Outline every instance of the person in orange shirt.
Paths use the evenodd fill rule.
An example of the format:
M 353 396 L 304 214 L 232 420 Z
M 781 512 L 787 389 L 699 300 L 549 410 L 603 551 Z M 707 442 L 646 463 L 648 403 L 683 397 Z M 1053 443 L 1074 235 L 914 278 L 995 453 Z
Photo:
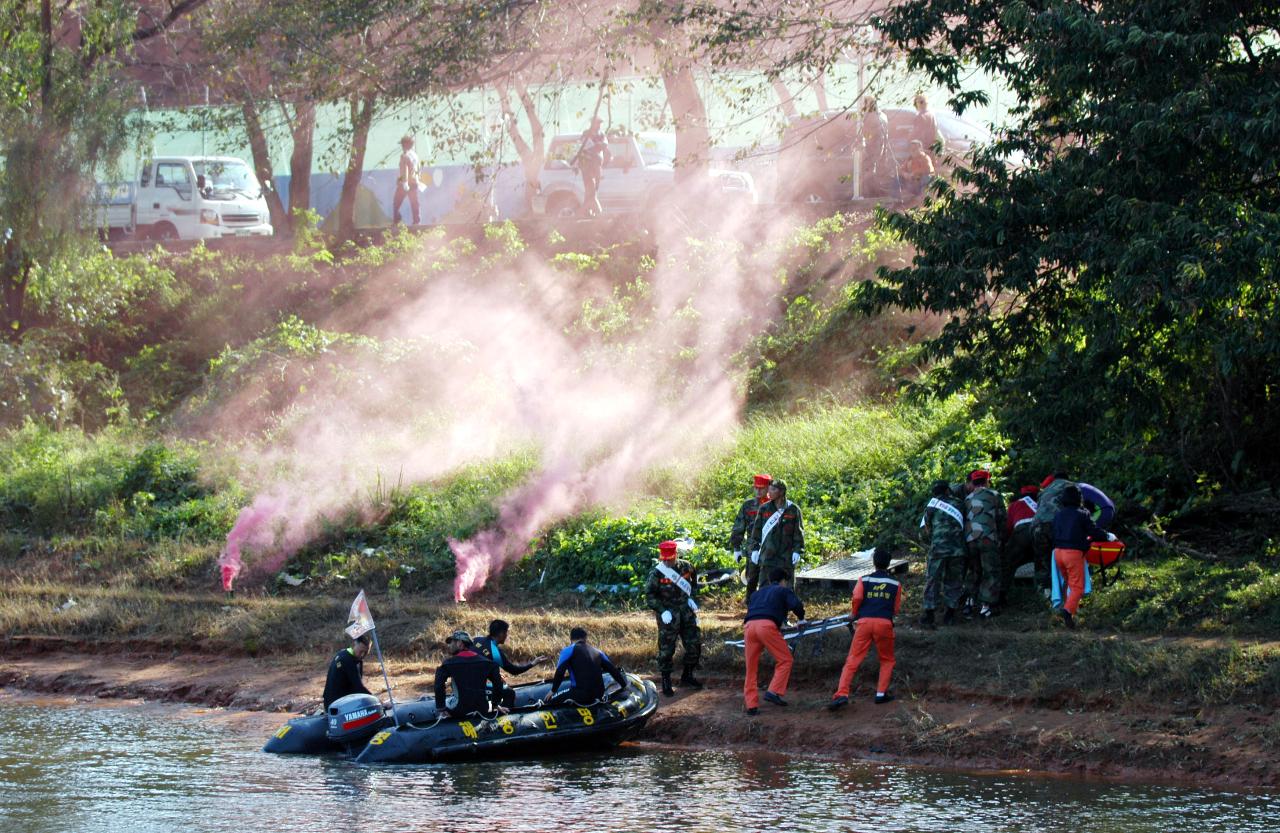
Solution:
M 903 597 L 902 585 L 888 573 L 890 554 L 885 548 L 877 547 L 873 554 L 874 572 L 861 578 L 855 586 L 851 602 L 851 616 L 857 626 L 836 692 L 828 706 L 829 710 L 836 710 L 848 704 L 853 677 L 874 642 L 878 655 L 880 667 L 875 703 L 882 704 L 894 700 L 888 689 L 895 663 L 893 618 L 900 611 Z

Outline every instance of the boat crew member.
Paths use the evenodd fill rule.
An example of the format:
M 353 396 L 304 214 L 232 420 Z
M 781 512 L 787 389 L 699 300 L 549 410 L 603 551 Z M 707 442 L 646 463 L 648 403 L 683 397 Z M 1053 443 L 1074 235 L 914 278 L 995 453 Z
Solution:
M 968 494 L 965 499 L 966 514 L 965 537 L 967 550 L 965 586 L 970 600 L 966 604 L 967 616 L 975 596 L 981 604 L 979 615 L 987 620 L 996 615 L 1000 597 L 1003 572 L 1001 565 L 1001 537 L 1005 523 L 1005 509 L 1003 498 L 990 487 L 990 472 L 978 468 L 970 473 L 968 480 Z
M 755 521 L 761 507 L 769 501 L 767 490 L 772 480 L 771 476 L 766 474 L 757 474 L 753 478 L 754 497 L 747 499 L 742 505 L 735 519 L 729 542 L 729 548 L 733 553 L 736 562 L 742 562 L 744 558 L 744 545 L 754 527 Z M 745 568 L 747 592 L 748 599 L 756 590 L 759 582 L 760 568 L 757 556 L 747 562 Z
M 323 696 L 323 704 L 326 711 L 333 702 L 345 696 L 358 693 L 371 694 L 362 682 L 363 666 L 363 658 L 367 655 L 371 641 L 369 634 L 363 634 L 353 640 L 352 645 L 338 652 L 329 665 Z
M 769 485 L 766 494 L 769 501 L 760 507 L 750 538 L 751 558 L 759 563 L 760 575 L 768 575 L 775 566 L 786 570 L 788 583 L 793 583 L 795 569 L 802 557 L 804 545 L 801 513 L 798 507 L 786 498 L 787 486 L 783 481 L 774 479 Z
M 794 612 L 803 623 L 804 611 L 802 602 L 790 588 L 786 570 L 775 566 L 768 575 L 769 584 L 752 594 L 748 601 L 748 608 L 744 621 L 744 642 L 746 665 L 746 678 L 744 684 L 744 698 L 747 715 L 758 715 L 759 696 L 757 685 L 758 664 L 761 655 L 766 649 L 775 660 L 775 669 L 770 683 L 764 695 L 764 700 L 779 706 L 787 705 L 784 699 L 794 658 L 779 629 L 786 623 L 788 612 Z
M 513 675 L 519 675 L 546 661 L 547 657 L 540 654 L 527 664 L 515 663 L 509 652 L 504 648 L 511 625 L 504 620 L 496 619 L 489 624 L 488 636 L 477 638 L 474 642 L 474 648 L 476 652 L 496 663 L 501 670 Z M 504 692 L 503 705 L 510 707 L 514 705 L 515 692 L 509 687 Z
M 894 616 L 900 611 L 904 594 L 900 582 L 889 574 L 890 555 L 887 549 L 878 546 L 873 553 L 874 572 L 859 579 L 855 586 L 851 601 L 851 619 L 857 626 L 839 681 L 837 689 L 827 708 L 834 710 L 847 705 L 854 675 L 874 642 L 879 662 L 879 678 L 874 703 L 879 704 L 890 702 L 894 697 L 887 691 L 895 663 L 894 649 L 895 637 L 893 623 Z
M 945 605 L 946 611 L 943 617 L 943 624 L 954 624 L 956 611 L 964 591 L 963 575 L 966 552 L 964 506 L 954 495 L 949 484 L 946 480 L 937 480 L 931 488 L 932 494 L 920 523 L 929 546 L 921 624 L 929 628 L 935 627 L 935 611 L 939 604 Z
M 1053 547 L 1053 522 L 1060 505 L 1061 496 L 1065 489 L 1077 485 L 1068 479 L 1068 472 L 1060 469 L 1045 478 L 1040 485 L 1041 490 L 1032 526 L 1035 585 L 1049 597 L 1050 575 L 1050 563 Z
M 1032 528 L 1039 492 L 1039 487 L 1033 484 L 1021 487 L 1019 495 L 1006 509 L 1005 543 L 1002 561 L 1004 572 L 1001 595 L 1002 604 L 1007 601 L 1016 570 L 1023 564 L 1032 563 L 1034 559 L 1032 536 Z
M 693 676 L 701 657 L 701 634 L 697 614 L 698 606 L 695 600 L 697 585 L 696 572 L 688 560 L 677 558 L 677 545 L 675 541 L 664 541 L 659 546 L 659 560 L 649 575 L 647 586 L 648 606 L 654 611 L 658 630 L 657 666 L 661 675 L 662 691 L 667 696 L 674 696 L 671 678 L 677 639 L 684 646 L 683 669 L 680 683 L 700 690 L 703 684 Z
M 491 711 L 489 688 L 493 691 L 494 703 L 502 703 L 504 685 L 498 665 L 475 651 L 471 638 L 465 631 L 457 630 L 446 641 L 446 649 L 450 655 L 437 669 L 434 684 L 434 691 L 437 713 L 445 718 L 473 713 L 485 714 Z M 446 707 L 446 686 L 451 679 L 458 703 L 451 709 Z
M 627 687 L 626 679 L 605 653 L 589 643 L 586 629 L 575 626 L 570 632 L 570 644 L 560 651 L 551 688 L 552 702 L 572 701 L 581 705 L 593 703 L 603 698 L 605 693 L 604 672 L 609 673 L 622 689 Z M 567 673 L 571 687 L 563 692 L 556 692 Z

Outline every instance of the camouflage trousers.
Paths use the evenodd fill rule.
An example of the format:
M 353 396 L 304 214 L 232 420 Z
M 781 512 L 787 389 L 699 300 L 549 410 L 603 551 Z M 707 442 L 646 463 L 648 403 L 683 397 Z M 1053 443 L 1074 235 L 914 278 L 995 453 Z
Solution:
M 967 543 L 968 557 L 966 561 L 966 592 L 970 598 L 983 604 L 992 605 L 999 603 L 1003 582 L 1003 571 L 999 544 L 989 539 L 981 539 Z
M 1034 562 L 1032 523 L 1025 523 L 1014 528 L 1012 535 L 1004 544 L 1004 554 L 1002 559 L 1004 572 L 1003 584 L 1001 590 L 1002 596 L 1006 597 L 1013 585 L 1014 574 L 1021 565 Z
M 697 621 L 695 612 L 684 605 L 672 610 L 673 618 L 671 624 L 663 624 L 660 613 L 655 613 L 658 629 L 658 642 L 657 665 L 660 673 L 668 674 L 672 672 L 677 641 L 683 644 L 683 664 L 686 669 L 695 669 L 699 666 L 702 648 L 700 628 Z
M 789 560 L 785 563 L 750 563 L 749 554 L 746 569 L 747 594 L 748 598 L 754 590 L 769 583 L 769 575 L 774 568 L 781 567 L 786 571 L 789 587 L 794 585 L 795 566 Z
M 1053 549 L 1053 540 L 1052 523 L 1033 523 L 1032 536 L 1032 546 L 1035 582 L 1035 586 L 1041 590 L 1049 588 L 1050 580 L 1050 561 Z
M 923 605 L 923 610 L 934 610 L 940 606 L 948 608 L 958 607 L 964 594 L 964 571 L 965 555 L 960 551 L 930 554 L 927 563 Z

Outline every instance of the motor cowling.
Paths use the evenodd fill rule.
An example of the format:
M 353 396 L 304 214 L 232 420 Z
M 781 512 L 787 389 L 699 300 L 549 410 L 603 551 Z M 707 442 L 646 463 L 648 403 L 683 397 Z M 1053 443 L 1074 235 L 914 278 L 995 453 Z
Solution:
M 330 740 L 338 743 L 351 744 L 362 742 L 368 739 L 378 730 L 392 722 L 377 697 L 369 694 L 358 693 L 345 696 L 333 702 L 327 710 L 328 723 L 326 733 Z

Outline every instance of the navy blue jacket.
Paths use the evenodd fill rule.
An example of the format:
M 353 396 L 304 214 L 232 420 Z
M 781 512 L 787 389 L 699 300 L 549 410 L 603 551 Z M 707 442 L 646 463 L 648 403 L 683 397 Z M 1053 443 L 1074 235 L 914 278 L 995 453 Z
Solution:
M 1087 511 L 1079 507 L 1063 507 L 1058 510 L 1053 519 L 1053 548 L 1087 551 L 1091 545 L 1091 540 L 1104 540 L 1106 536 L 1105 532 L 1096 526 Z
M 788 611 L 794 611 L 799 619 L 804 619 L 804 611 L 803 604 L 792 590 L 779 584 L 770 584 L 754 592 L 749 599 L 747 613 L 744 619 L 744 623 L 755 620 L 767 619 L 772 621 L 781 628 L 785 623 Z

